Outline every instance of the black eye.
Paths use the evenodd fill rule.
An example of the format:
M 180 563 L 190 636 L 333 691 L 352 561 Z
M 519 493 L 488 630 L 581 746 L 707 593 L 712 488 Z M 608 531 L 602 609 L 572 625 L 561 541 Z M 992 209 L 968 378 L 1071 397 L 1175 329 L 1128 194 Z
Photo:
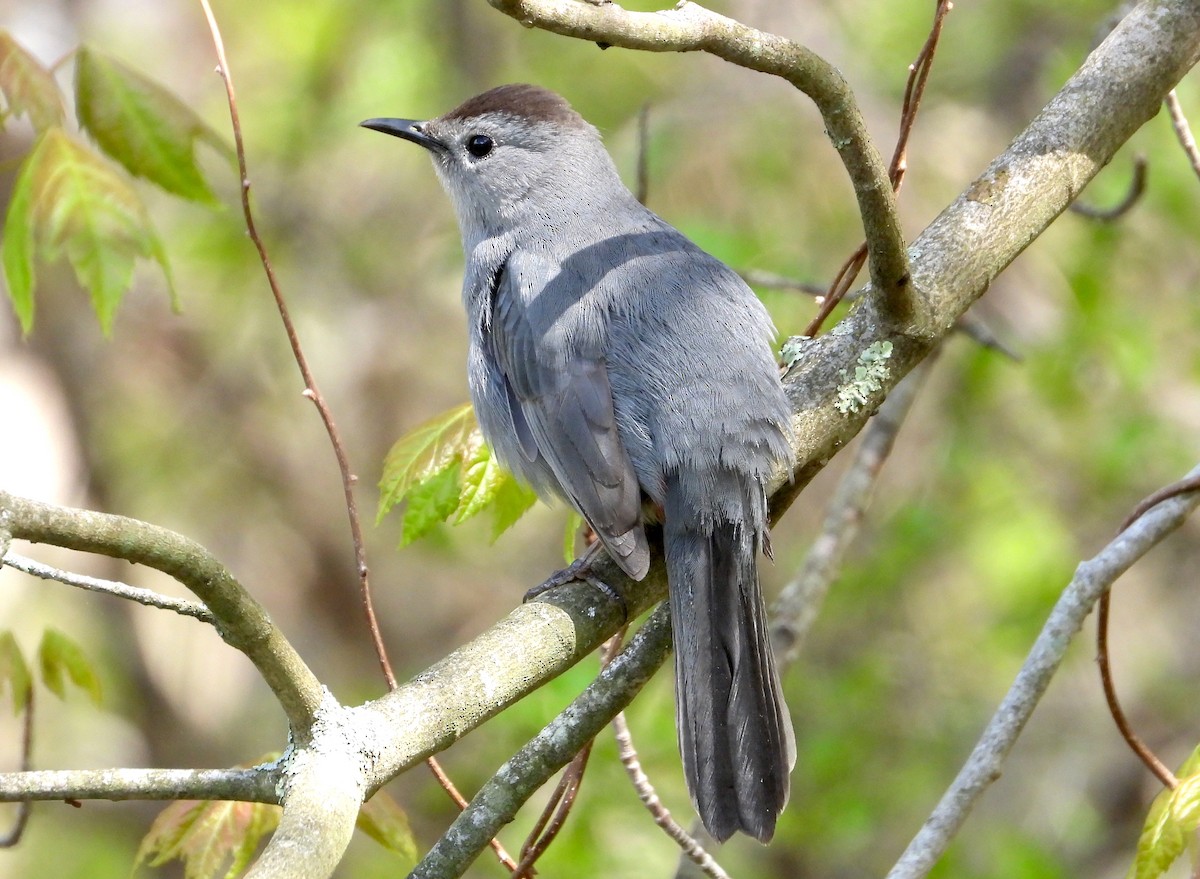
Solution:
M 467 151 L 473 156 L 477 158 L 482 158 L 488 155 L 493 149 L 495 145 L 493 139 L 480 133 L 472 136 L 467 140 L 466 145 Z

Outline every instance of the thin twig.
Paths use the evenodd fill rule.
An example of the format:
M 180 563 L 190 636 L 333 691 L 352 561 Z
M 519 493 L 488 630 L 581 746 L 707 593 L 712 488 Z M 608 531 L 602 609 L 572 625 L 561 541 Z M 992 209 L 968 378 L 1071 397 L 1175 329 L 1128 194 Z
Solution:
M 857 250 L 847 258 L 839 269 L 829 287 L 820 300 L 820 306 L 817 313 L 803 332 L 805 336 L 814 337 L 831 313 L 844 298 L 852 287 L 868 256 L 868 247 L 865 242 L 860 244 Z
M 1196 175 L 1200 178 L 1200 150 L 1191 132 L 1190 126 L 1183 112 L 1182 107 L 1175 90 L 1173 88 L 1166 97 L 1165 102 L 1171 118 L 1174 131 Z
M 627 773 L 639 798 L 657 824 L 680 848 L 683 854 L 705 874 L 715 879 L 730 879 L 719 864 L 672 816 L 657 794 L 653 785 L 641 766 L 624 713 L 620 712 L 611 720 L 614 736 L 618 746 L 619 758 Z
M 1121 218 L 1139 201 L 1145 191 L 1147 172 L 1147 163 L 1145 158 L 1139 155 L 1134 158 L 1134 169 L 1128 190 L 1119 203 L 1110 208 L 1100 208 L 1092 206 L 1080 201 L 1073 202 L 1069 208 L 1072 212 L 1091 219 L 1108 222 Z
M 527 879 L 535 874 L 534 865 L 560 832 L 575 801 L 593 748 L 594 739 L 585 744 L 568 765 L 562 775 L 546 806 L 522 847 L 520 861 L 512 874 L 512 879 Z
M 775 34 L 762 32 L 689 1 L 657 12 L 630 11 L 613 2 L 600 5 L 549 0 L 488 0 L 490 5 L 525 25 L 593 42 L 654 52 L 705 52 L 742 67 L 783 78 L 812 99 L 821 114 L 829 136 L 853 184 L 865 235 L 871 244 L 871 273 L 876 289 L 886 294 L 887 302 L 906 314 L 923 304 L 910 301 L 908 257 L 893 193 L 888 185 L 887 169 L 873 142 L 846 78 L 831 64 L 806 47 Z
M 431 756 L 425 761 L 427 766 L 443 789 L 460 810 L 466 808 L 468 802 L 448 775 L 443 769 L 436 757 Z M 516 871 L 517 863 L 511 856 L 497 838 L 493 837 L 489 843 L 499 862 L 510 871 Z
M 0 565 L 5 565 L 39 578 L 51 580 L 87 590 L 111 595 L 149 606 L 173 611 L 181 615 L 191 617 L 211 625 L 215 623 L 215 617 L 203 603 L 167 596 L 145 588 L 137 587 L 120 582 L 96 578 L 58 569 L 11 552 L 0 559 Z
M 331 411 L 319 389 L 309 365 L 262 239 L 258 234 L 249 196 L 251 184 L 249 177 L 235 91 L 220 32 L 208 0 L 200 0 L 208 22 L 218 59 L 218 71 L 225 84 L 241 180 L 241 201 L 247 231 L 258 253 L 296 362 L 305 385 L 302 394 L 314 403 L 329 437 L 340 472 L 358 574 L 361 603 L 376 656 L 389 690 L 396 690 L 398 683 L 387 653 L 373 603 L 362 528 L 353 489 L 357 478 L 351 471 L 347 454 Z M 466 802 L 435 758 L 429 757 L 426 762 L 434 777 L 451 798 L 462 807 Z M 492 840 L 492 846 L 501 862 L 509 867 L 513 860 L 497 840 Z
M 319 390 L 311 370 L 264 244 L 257 230 L 250 201 L 250 181 L 234 85 L 218 25 L 208 0 L 200 0 L 212 37 L 218 61 L 217 71 L 225 84 L 239 169 L 242 208 L 247 232 L 257 251 L 293 354 L 305 385 L 303 395 L 313 402 L 325 427 L 338 463 L 354 549 L 362 603 L 379 664 L 390 689 L 395 689 L 397 683 L 388 658 L 374 610 L 369 583 L 369 575 L 361 526 L 353 490 L 357 478 L 351 471 L 345 448 L 330 410 Z
M 1135 731 L 1120 704 L 1112 677 L 1108 647 L 1108 634 L 1111 594 L 1106 592 L 1099 598 L 1097 621 L 1097 664 L 1107 705 L 1115 725 L 1128 746 L 1149 770 L 1168 789 L 1178 788 L 1179 780 Z
M 795 291 L 816 297 L 823 297 L 828 291 L 826 287 L 814 283 L 788 277 L 775 273 L 759 270 L 749 269 L 738 273 L 748 285 L 771 289 L 775 289 Z
M 34 691 L 31 685 L 26 687 L 22 710 L 20 772 L 28 772 L 32 770 L 33 721 L 34 707 Z M 19 801 L 17 815 L 13 825 L 9 832 L 0 838 L 0 848 L 11 848 L 19 843 L 27 826 L 32 810 L 32 799 Z
M 911 65 L 902 106 L 898 138 L 889 169 L 889 173 L 896 193 L 900 191 L 907 168 L 907 148 L 925 90 L 946 17 L 953 8 L 953 3 L 948 0 L 938 0 L 930 33 L 915 62 Z
M 1180 784 L 1178 778 L 1134 731 L 1119 702 L 1112 679 L 1107 637 L 1110 605 L 1110 593 L 1106 592 L 1100 599 L 1098 611 L 1097 640 L 1097 660 L 1103 689 L 1111 715 L 1119 731 L 1129 746 L 1148 768 L 1167 788 L 1174 789 Z M 1140 502 L 1122 524 L 1117 534 L 1123 532 L 1160 503 L 1183 494 L 1200 491 L 1200 476 L 1191 476 L 1156 491 Z
M 637 126 L 638 144 L 636 177 L 637 181 L 637 188 L 636 197 L 641 204 L 646 204 L 649 192 L 648 127 L 650 105 L 647 101 L 639 110 Z
M 534 875 L 533 866 L 554 840 L 564 825 L 577 796 L 595 740 L 589 740 L 568 765 L 537 822 L 528 835 L 521 852 L 521 861 L 513 873 L 512 879 L 522 879 Z M 601 669 L 606 668 L 615 657 L 624 641 L 627 626 L 623 626 L 601 647 Z
M 931 355 L 895 388 L 865 428 L 853 459 L 840 481 L 828 506 L 820 532 L 813 544 L 798 575 L 784 587 L 770 614 L 772 621 L 772 642 L 782 670 L 795 661 L 806 636 L 832 583 L 841 569 L 841 562 L 858 531 L 872 497 L 875 485 L 894 444 L 895 439 L 931 366 L 935 355 Z
M 930 33 L 917 58 L 910 66 L 902 107 L 897 139 L 888 173 L 894 195 L 899 193 L 907 170 L 907 148 L 926 86 L 945 20 L 954 5 L 950 0 L 938 0 Z M 842 265 L 821 301 L 818 312 L 802 334 L 811 337 L 816 336 L 825 322 L 852 287 L 868 256 L 868 245 L 865 241 Z
M 246 655 L 252 661 L 288 716 L 295 739 L 304 745 L 327 692 L 264 609 L 209 551 L 193 540 L 161 527 L 125 517 L 91 511 L 67 508 L 15 496 L 0 490 L 0 531 L 7 531 L 12 537 L 117 558 L 155 568 L 179 581 L 201 600 L 218 621 L 215 628 L 225 642 Z
M 739 276 L 749 285 L 770 289 L 793 291 L 816 297 L 820 306 L 829 292 L 827 287 L 766 271 L 749 269 L 739 272 Z M 1022 356 L 998 336 L 979 316 L 968 311 L 955 322 L 954 329 L 986 348 L 993 350 L 1016 362 L 1022 362 Z M 841 301 L 847 303 L 857 300 L 861 291 L 849 290 L 842 297 Z
M 670 654 L 670 621 L 665 604 L 660 604 L 613 662 L 566 709 L 506 763 L 477 793 L 469 805 L 411 873 L 411 879 L 446 879 L 462 875 L 488 841 L 550 776 L 571 761 L 586 742 L 590 740 L 635 696 Z
M 1062 661 L 1072 639 L 1097 601 L 1126 570 L 1182 523 L 1200 503 L 1200 491 L 1186 496 L 1174 497 L 1155 507 L 1115 538 L 1092 559 L 1080 564 L 1043 626 L 1023 666 L 959 774 L 889 874 L 887 879 L 918 879 L 927 875 L 949 846 L 974 803 L 994 780 L 1000 777 L 1003 764 Z M 1188 479 L 1200 478 L 1200 466 L 1187 475 Z

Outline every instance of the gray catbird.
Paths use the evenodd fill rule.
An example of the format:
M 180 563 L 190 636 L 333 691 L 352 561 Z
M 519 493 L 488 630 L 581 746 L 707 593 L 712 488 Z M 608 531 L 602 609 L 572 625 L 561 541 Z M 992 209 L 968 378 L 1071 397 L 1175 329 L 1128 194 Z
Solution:
M 644 524 L 661 518 L 674 632 L 678 734 L 684 769 L 693 802 L 709 834 L 722 841 L 739 830 L 767 842 L 787 798 L 796 745 L 769 642 L 756 562 L 767 538 L 765 483 L 774 466 L 792 459 L 786 432 L 790 414 L 770 344 L 775 329 L 759 300 L 737 275 L 638 202 L 622 182 L 596 131 L 558 95 L 533 85 L 507 85 L 490 90 L 433 120 L 371 119 L 361 124 L 426 147 L 457 214 L 467 262 L 463 293 L 469 328 L 469 384 L 480 427 L 502 463 L 545 497 L 562 497 L 583 515 L 619 566 L 634 579 L 645 577 L 651 560 Z

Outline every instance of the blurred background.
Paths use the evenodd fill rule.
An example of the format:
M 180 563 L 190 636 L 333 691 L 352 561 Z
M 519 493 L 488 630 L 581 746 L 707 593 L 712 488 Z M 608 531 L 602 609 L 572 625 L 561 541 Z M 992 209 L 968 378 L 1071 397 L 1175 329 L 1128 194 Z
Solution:
M 1137 153 L 1150 162 L 1146 195 L 1116 224 L 1063 215 L 995 284 L 976 311 L 1024 360 L 1018 364 L 958 336 L 948 342 L 898 442 L 866 524 L 786 686 L 800 741 L 791 802 L 770 848 L 738 838 L 717 854 L 733 876 L 882 876 L 924 820 L 989 718 L 1075 565 L 1102 547 L 1137 500 L 1189 470 L 1200 451 L 1200 189 L 1162 113 L 1149 123 L 1083 196 L 1101 207 L 1121 200 Z M 460 243 L 453 216 L 422 151 L 356 127 L 367 116 L 429 117 L 503 81 L 531 81 L 562 92 L 600 130 L 628 182 L 635 177 L 638 111 L 649 102 L 650 206 L 730 265 L 825 284 L 861 237 L 852 193 L 811 103 L 785 83 L 699 55 L 629 53 L 526 29 L 478 0 L 216 2 L 239 98 L 259 223 L 315 372 L 344 433 L 368 521 L 383 457 L 398 436 L 466 398 Z M 214 152 L 201 155 L 225 207 L 192 206 L 142 187 L 177 278 L 182 310 L 172 314 L 159 269 L 143 266 L 107 340 L 65 265 L 41 270 L 35 331 L 24 341 L 7 304 L 0 310 L 0 486 L 35 497 L 137 517 L 180 531 L 212 549 L 270 611 L 320 677 L 347 704 L 384 692 L 364 627 L 334 456 L 300 382 L 237 205 L 237 177 Z M 38 692 L 36 767 L 230 766 L 282 747 L 284 718 L 249 664 L 196 622 L 28 578 L 0 570 L 0 629 L 12 628 L 29 655 L 48 624 L 82 643 L 101 671 L 105 705 Z M 1156 785 L 1121 743 L 1103 704 L 1088 626 L 998 780 L 934 875 L 964 877 L 1122 876 Z M 910 152 L 900 211 L 914 237 L 1042 107 L 1089 52 L 1113 6 L 1099 0 L 960 3 L 949 19 Z M 493 546 L 482 519 L 398 551 L 399 516 L 366 524 L 376 601 L 397 673 L 405 679 L 492 624 L 560 562 L 565 511 L 538 506 Z M 1169 765 L 1178 764 L 1198 740 L 1200 522 L 1192 522 L 1117 583 L 1111 641 L 1116 682 L 1135 725 Z M 223 133 L 229 130 L 225 98 L 199 5 L 161 0 L 0 0 L 0 24 L 48 65 L 87 41 L 171 88 Z M 933 19 L 930 0 L 730 0 L 719 11 L 809 45 L 845 72 L 885 155 L 890 155 L 907 71 Z M 670 876 L 677 851 L 642 811 L 605 735 L 599 741 L 573 818 L 540 865 L 544 876 Z M 0 877 L 124 877 L 159 804 L 86 802 L 82 808 L 39 803 L 21 846 L 0 853 Z M 583 687 L 596 670 L 588 661 L 453 746 L 443 763 L 468 795 Z M 691 820 L 674 738 L 671 676 L 660 675 L 628 712 L 646 768 L 676 816 Z M 769 598 L 798 570 L 848 453 L 840 455 L 773 533 L 776 561 L 764 574 Z M 391 784 L 424 850 L 452 820 L 454 809 L 423 768 Z M 35 549 L 41 560 L 178 594 L 178 586 L 129 565 Z M 338 876 L 397 877 L 409 866 L 358 835 Z M 808 297 L 761 290 L 783 336 L 800 332 L 814 311 Z M 0 194 L 5 197 L 32 133 L 20 119 L 0 136 Z M 0 715 L 0 766 L 15 768 L 18 726 Z M 535 802 L 502 837 L 515 850 L 539 811 Z M 1193 77 L 1179 88 L 1185 110 L 1200 121 L 1200 88 Z M 469 875 L 503 875 L 487 855 Z

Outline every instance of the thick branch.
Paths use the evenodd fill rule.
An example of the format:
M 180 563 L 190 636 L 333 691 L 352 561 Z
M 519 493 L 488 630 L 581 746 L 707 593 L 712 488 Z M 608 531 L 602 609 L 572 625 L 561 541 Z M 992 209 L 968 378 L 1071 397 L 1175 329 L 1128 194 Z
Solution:
M 1126 570 L 1171 532 L 1179 527 L 1200 502 L 1200 491 L 1162 502 L 1119 535 L 1092 559 L 1081 564 L 1051 613 L 1021 669 L 962 770 L 891 872 L 887 879 L 918 879 L 927 875 L 961 827 L 971 807 L 987 787 L 1000 776 L 1002 765 L 1060 664 L 1071 640 L 1096 602 Z M 1200 477 L 1200 466 L 1188 475 L 1192 478 Z
M 0 492 L 0 528 L 17 538 L 118 558 L 152 567 L 170 575 L 195 593 L 215 616 L 220 637 L 252 661 L 283 706 L 298 742 L 305 742 L 322 695 L 322 686 L 262 608 L 218 561 L 198 543 L 166 529 L 124 517 L 51 505 Z
M 294 751 L 285 763 L 286 790 L 280 822 L 262 855 L 246 875 L 246 879 L 324 879 L 331 876 L 344 855 L 353 833 L 360 808 L 365 799 L 365 768 L 368 758 L 360 732 L 350 720 L 350 711 L 329 700 L 319 713 L 311 746 Z
M 409 879 L 448 879 L 461 875 L 503 825 L 511 821 L 520 807 L 548 779 L 571 760 L 575 754 L 632 700 L 670 654 L 671 636 L 669 613 L 664 603 L 648 619 L 626 648 L 570 706 L 506 763 L 478 793 L 412 873 Z
M 706 52 L 736 65 L 783 78 L 811 98 L 821 114 L 829 136 L 845 166 L 856 193 L 870 255 L 871 275 L 875 289 L 888 293 L 888 307 L 899 324 L 923 322 L 914 310 L 922 303 L 908 291 L 908 259 L 887 167 L 870 137 L 850 89 L 839 70 L 802 45 L 773 34 L 762 32 L 685 0 L 673 8 L 657 12 L 629 12 L 614 3 L 593 4 L 576 0 L 487 0 L 494 7 L 525 25 L 610 46 L 656 52 Z
M 1164 97 L 1200 57 L 1200 0 L 1146 0 L 1128 14 L 1024 132 L 920 235 L 910 248 L 914 286 L 942 336 L 1005 268 L 1051 224 L 1135 131 L 1156 114 Z M 935 347 L 922 335 L 891 330 L 874 297 L 862 296 L 847 317 L 829 333 L 807 343 L 798 364 L 784 379 L 797 416 L 793 422 L 800 463 L 793 482 L 772 500 L 777 515 L 841 447 L 852 438 L 894 385 Z M 853 375 L 855 360 L 875 342 L 890 341 L 894 344 L 880 387 L 857 412 L 838 410 L 838 392 Z
M 36 770 L 24 772 L 0 773 L 0 802 L 102 799 L 114 801 L 195 799 L 202 800 L 231 800 L 277 804 L 281 801 L 277 789 L 281 774 L 276 766 L 245 769 L 120 769 Z
M 499 623 L 396 690 L 356 710 L 366 722 L 379 729 L 379 750 L 369 785 L 369 793 L 430 754 L 441 751 L 491 717 L 592 653 L 626 621 L 622 609 L 585 581 L 560 586 L 541 599 L 520 606 Z M 592 569 L 598 578 L 623 594 L 630 619 L 644 612 L 665 596 L 666 580 L 661 562 L 654 565 L 644 581 L 632 583 L 608 558 L 601 558 Z

